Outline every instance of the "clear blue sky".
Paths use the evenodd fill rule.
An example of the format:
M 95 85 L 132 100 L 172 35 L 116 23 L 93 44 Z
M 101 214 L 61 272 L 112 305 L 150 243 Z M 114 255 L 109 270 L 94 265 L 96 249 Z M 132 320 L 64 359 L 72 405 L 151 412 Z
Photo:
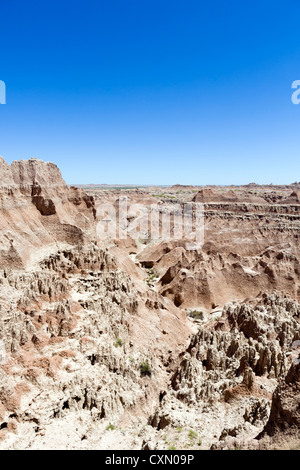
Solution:
M 0 154 L 9 162 L 17 159 L 35 157 L 57 163 L 67 183 L 193 184 L 288 183 L 300 180 L 300 106 L 291 104 L 292 82 L 300 78 L 300 1 L 197 0 L 118 0 L 50 0 L 0 0 L 1 28 L 1 49 L 0 80 L 5 81 L 7 89 L 7 105 L 0 105 Z

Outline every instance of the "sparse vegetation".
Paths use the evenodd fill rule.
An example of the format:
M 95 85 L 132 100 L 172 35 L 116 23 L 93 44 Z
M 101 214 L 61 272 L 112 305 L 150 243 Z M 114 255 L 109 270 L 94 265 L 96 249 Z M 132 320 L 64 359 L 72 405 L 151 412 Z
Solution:
M 151 376 L 152 373 L 151 370 L 149 363 L 147 361 L 143 361 L 140 365 L 140 371 L 142 376 Z
M 177 197 L 172 195 L 166 194 L 156 194 L 152 196 L 155 196 L 153 197 L 166 198 L 170 198 L 174 199 Z
M 198 435 L 197 432 L 191 429 L 190 428 L 189 433 L 188 435 L 189 439 L 193 440 L 197 438 Z
M 194 319 L 203 320 L 204 315 L 205 314 L 201 311 L 194 310 L 188 313 L 188 315 L 189 317 Z
M 110 423 L 106 428 L 107 431 L 114 430 L 115 428 L 115 426 L 114 425 Z
M 115 346 L 117 347 L 121 347 L 124 343 L 122 339 L 121 338 L 117 338 L 116 343 L 115 341 Z
M 147 278 L 146 278 L 143 280 L 147 283 L 148 287 L 152 288 L 154 287 L 154 283 L 155 281 L 158 277 L 157 273 L 152 269 L 148 269 L 150 270 L 147 270 Z

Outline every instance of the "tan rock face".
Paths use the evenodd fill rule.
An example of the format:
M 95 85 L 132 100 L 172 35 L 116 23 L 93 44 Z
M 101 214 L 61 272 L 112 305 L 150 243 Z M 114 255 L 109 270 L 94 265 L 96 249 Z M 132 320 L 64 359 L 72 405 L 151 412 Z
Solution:
M 54 245 L 58 242 L 64 242 L 72 244 L 82 243 L 87 235 L 94 230 L 93 224 L 95 213 L 93 197 L 87 195 L 80 189 L 67 187 L 58 168 L 55 164 L 34 159 L 12 163 L 11 167 L 2 159 L 0 163 L 1 178 L 0 195 L 1 229 L 0 261 L 2 266 L 25 267 L 36 253 L 37 248 Z
M 123 190 L 67 187 L 56 165 L 35 159 L 7 164 L 0 158 L 0 233 L 0 449 L 68 448 L 181 449 L 255 447 L 269 435 L 299 427 L 298 367 L 292 364 L 292 345 L 300 339 L 300 300 L 298 243 L 300 206 L 295 195 L 300 188 L 261 188 L 254 185 L 241 188 L 200 188 L 176 186 L 169 190 L 158 188 Z M 97 207 L 107 201 L 118 209 L 118 203 L 125 195 L 129 204 L 139 203 L 164 213 L 166 204 L 183 204 L 200 198 L 205 207 L 205 243 L 202 250 L 188 250 L 185 241 L 144 238 L 115 240 L 96 239 Z M 128 222 L 134 221 L 134 214 L 128 210 Z
M 299 437 L 300 425 L 300 410 L 299 406 L 300 388 L 300 364 L 298 363 L 292 364 L 286 376 L 280 380 L 279 384 L 273 395 L 270 416 L 268 421 L 260 437 L 264 436 L 267 434 L 273 436 L 277 433 L 282 435 L 286 431 L 297 434 Z
M 184 241 L 173 241 L 150 245 L 137 256 L 144 266 L 151 267 L 160 274 L 160 293 L 176 302 L 185 308 L 200 308 L 210 309 L 214 305 L 222 305 L 233 300 L 239 300 L 258 295 L 261 291 L 270 293 L 275 290 L 290 294 L 294 298 L 300 300 L 298 239 L 300 231 L 299 216 L 300 205 L 277 205 L 267 204 L 261 205 L 233 203 L 229 204 L 210 203 L 205 205 L 205 243 L 202 250 L 194 251 L 186 250 Z

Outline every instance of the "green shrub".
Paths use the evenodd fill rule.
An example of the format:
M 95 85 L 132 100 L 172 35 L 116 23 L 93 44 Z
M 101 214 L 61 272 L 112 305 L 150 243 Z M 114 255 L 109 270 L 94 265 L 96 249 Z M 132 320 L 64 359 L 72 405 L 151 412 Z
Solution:
M 106 430 L 114 430 L 115 428 L 115 426 L 114 425 L 110 423 L 106 428 Z
M 151 376 L 151 369 L 149 363 L 146 361 L 145 361 L 140 364 L 140 371 L 142 376 Z
M 190 311 L 188 315 L 190 318 L 202 320 L 203 318 L 203 313 L 204 312 L 195 310 L 191 312 Z
M 190 430 L 188 436 L 191 440 L 196 439 L 197 437 L 197 432 L 193 431 L 195 430 Z

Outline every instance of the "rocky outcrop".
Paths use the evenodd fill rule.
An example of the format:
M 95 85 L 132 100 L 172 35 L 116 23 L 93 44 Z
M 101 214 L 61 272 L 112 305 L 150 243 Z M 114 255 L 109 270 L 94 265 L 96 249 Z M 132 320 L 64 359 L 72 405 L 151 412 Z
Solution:
M 137 288 L 128 275 L 118 268 L 118 261 L 106 250 L 92 243 L 76 248 L 60 250 L 40 261 L 39 268 L 31 272 L 5 270 L 0 277 L 0 342 L 5 346 L 6 360 L 0 364 L 1 387 L 0 392 L 0 436 L 5 446 L 28 447 L 33 442 L 37 444 L 46 432 L 52 433 L 52 426 L 58 425 L 64 427 L 70 418 L 76 423 L 80 414 L 85 416 L 86 426 L 76 425 L 80 430 L 79 443 L 83 440 L 89 442 L 93 435 L 109 424 L 109 420 L 123 420 L 126 424 L 147 419 L 158 402 L 161 389 L 166 388 L 170 371 L 166 373 L 171 353 L 177 354 L 190 331 L 186 324 L 185 315 L 154 292 L 148 292 L 143 283 Z M 62 441 L 67 446 L 67 441 L 62 436 Z
M 130 203 L 143 204 L 161 216 L 174 213 L 172 232 L 180 217 L 180 209 L 195 196 L 192 209 L 201 201 L 205 209 L 205 243 L 202 249 L 189 249 L 185 239 L 152 238 L 141 229 L 138 237 L 118 240 L 96 237 L 95 229 L 103 202 L 111 203 L 117 214 L 125 196 L 121 189 L 96 191 L 98 214 L 93 197 L 79 188 L 67 187 L 56 165 L 31 159 L 8 165 L 0 159 L 1 184 L 0 189 L 1 236 L 0 254 L 0 447 L 4 449 L 69 448 L 185 449 L 255 447 L 270 435 L 283 433 L 299 427 L 299 369 L 295 360 L 295 345 L 300 341 L 299 222 L 298 186 L 286 189 L 283 197 L 273 187 L 262 189 L 254 184 L 237 191 L 233 188 L 202 189 L 198 194 L 193 187 L 176 187 L 152 194 L 146 189 L 125 190 L 128 211 L 124 223 L 134 223 L 136 215 Z
M 239 203 L 237 202 L 258 203 L 265 203 L 264 198 L 247 192 L 242 193 L 238 190 L 234 190 L 230 189 L 228 190 L 224 189 L 224 190 L 215 191 L 209 188 L 203 188 L 198 191 L 193 198 L 193 202 L 207 203 L 218 202 L 220 203 L 225 202 L 232 202 Z
M 274 421 L 276 415 L 284 419 L 283 409 L 279 410 L 274 404 L 280 394 L 277 388 L 272 400 L 272 394 L 278 380 L 288 383 L 295 392 L 294 403 L 290 410 L 289 422 L 296 424 L 298 419 L 298 404 L 296 374 L 294 366 L 289 372 L 291 361 L 290 354 L 293 342 L 300 339 L 299 304 L 287 298 L 281 298 L 277 293 L 242 304 L 232 304 L 224 307 L 221 318 L 199 326 L 199 330 L 191 339 L 189 347 L 181 356 L 181 361 L 171 380 L 171 390 L 165 394 L 161 403 L 150 421 L 152 426 L 158 430 L 181 426 L 192 426 L 194 430 L 201 431 L 201 427 L 205 429 L 205 441 L 210 447 L 225 441 L 229 437 L 254 436 L 267 423 L 272 402 L 272 410 L 270 420 Z M 197 416 L 193 424 L 187 410 L 194 409 L 193 416 Z M 206 428 L 209 415 L 211 429 Z M 268 423 L 266 430 L 272 425 Z M 177 414 L 171 411 L 177 409 Z
M 59 170 L 55 164 L 36 159 L 24 160 L 13 162 L 10 167 L 1 157 L 0 166 L 1 181 L 0 190 L 1 238 L 0 249 L 0 258 L 1 266 L 12 266 L 19 268 L 26 266 L 41 246 L 46 247 L 62 242 L 70 244 L 83 243 L 84 238 L 92 236 L 95 230 L 95 211 L 93 198 L 85 194 L 82 189 L 68 188 L 63 179 Z
M 300 438 L 300 365 L 299 361 L 292 364 L 286 376 L 281 379 L 273 395 L 270 416 L 267 423 L 259 437 L 261 438 L 267 435 L 274 436 L 277 434 L 282 435 L 286 432 L 297 434 Z

